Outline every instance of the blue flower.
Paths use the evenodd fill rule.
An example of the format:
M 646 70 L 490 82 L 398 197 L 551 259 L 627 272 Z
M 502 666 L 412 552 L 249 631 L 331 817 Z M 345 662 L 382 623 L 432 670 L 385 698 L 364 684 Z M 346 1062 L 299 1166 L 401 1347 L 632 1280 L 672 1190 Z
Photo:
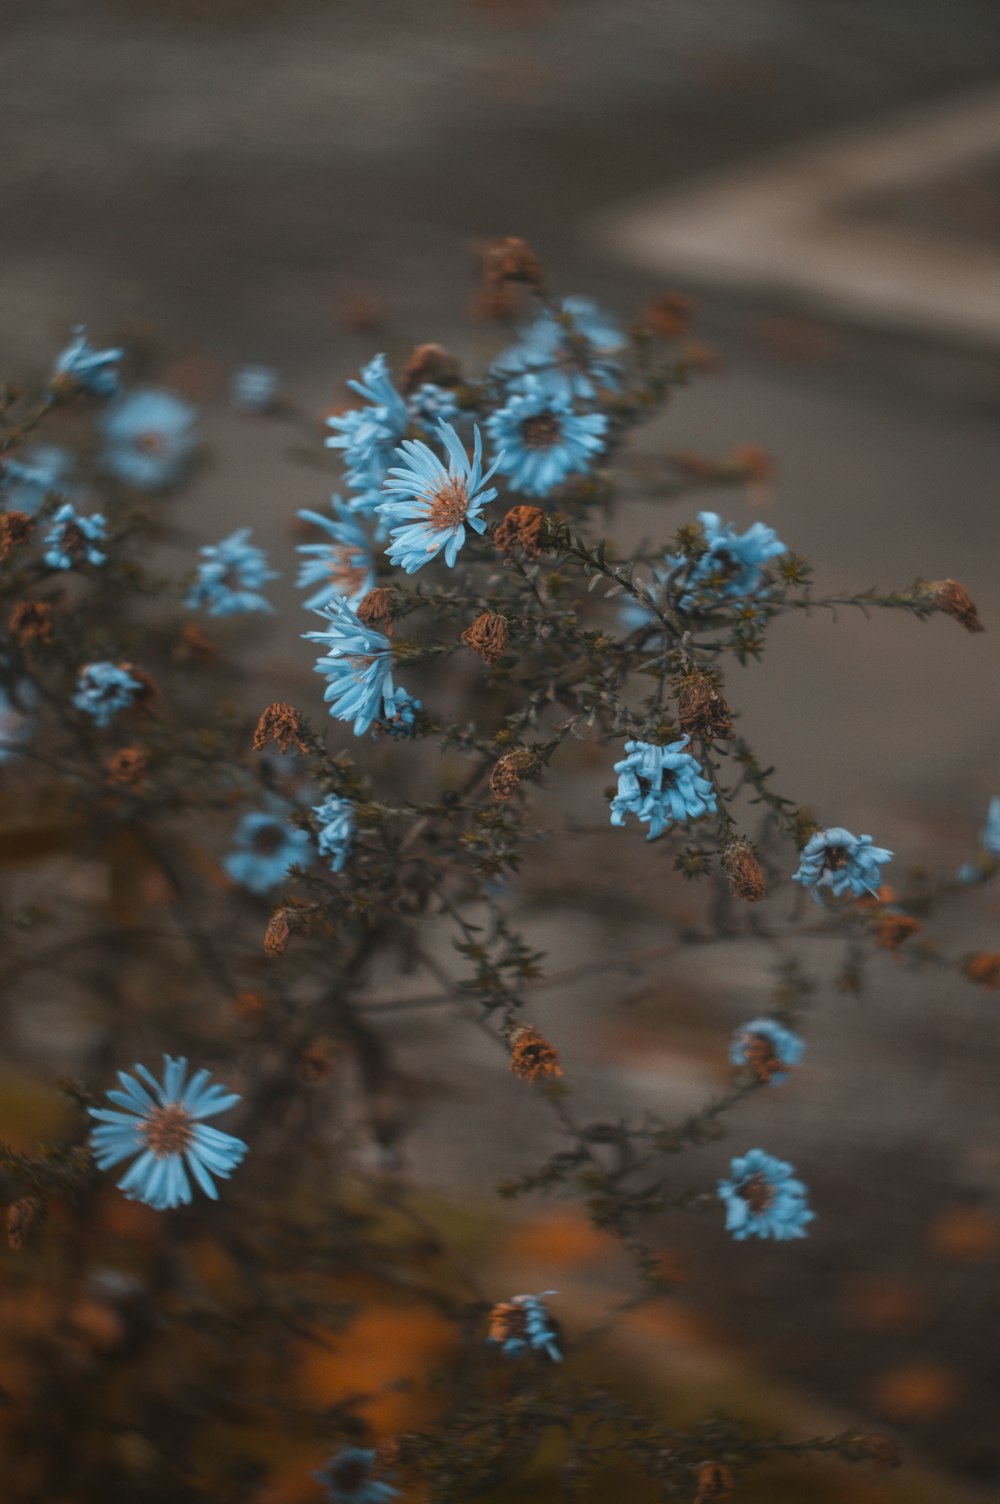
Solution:
M 298 516 L 323 529 L 331 541 L 299 545 L 296 552 L 306 557 L 300 568 L 297 584 L 299 588 L 320 586 L 304 603 L 307 608 L 315 610 L 324 606 L 338 595 L 355 608 L 375 583 L 375 573 L 367 535 L 338 495 L 334 495 L 331 500 L 337 521 L 310 510 L 299 510 Z
M 285 808 L 268 811 L 249 811 L 242 816 L 234 835 L 235 849 L 223 859 L 222 867 L 231 879 L 257 894 L 263 894 L 282 882 L 292 867 L 308 863 L 312 854 L 311 837 L 307 831 L 288 823 Z
M 29 679 L 22 679 L 8 689 L 0 685 L 0 764 L 18 756 L 18 749 L 27 743 L 34 734 L 36 722 L 34 711 L 38 696 L 34 683 Z
M 381 735 L 404 738 L 412 736 L 416 723 L 416 714 L 423 709 L 423 704 L 419 699 L 412 697 L 402 686 L 395 686 L 393 698 L 394 711 L 375 722 L 372 734 L 376 739 Z
M 760 1080 L 771 1085 L 778 1085 L 787 1079 L 787 1071 L 799 1063 L 804 1052 L 804 1043 L 799 1036 L 772 1019 L 763 1016 L 740 1026 L 733 1035 L 730 1048 L 730 1062 L 737 1067 L 749 1066 Z
M 271 367 L 250 364 L 237 367 L 231 378 L 230 393 L 233 405 L 241 411 L 257 414 L 267 412 L 275 401 L 279 388 L 279 374 Z
M 7 459 L 3 462 L 0 480 L 5 501 L 12 508 L 34 515 L 51 494 L 66 494 L 67 482 L 73 461 L 70 453 L 58 446 L 38 445 L 26 450 L 21 460 Z
M 457 400 L 452 389 L 429 382 L 419 386 L 407 399 L 408 410 L 414 420 L 433 430 L 440 421 L 445 420 L 451 421 L 459 416 L 460 410 Z
M 88 344 L 86 326 L 77 326 L 73 331 L 72 343 L 57 357 L 51 381 L 52 387 L 71 386 L 101 397 L 113 397 L 118 390 L 119 376 L 117 367 L 124 355 L 124 350 L 120 348 L 97 351 Z
M 483 507 L 497 497 L 497 489 L 487 484 L 503 457 L 499 455 L 487 473 L 482 470 L 482 440 L 478 427 L 474 427 L 474 453 L 471 461 L 455 430 L 446 422 L 439 423 L 437 432 L 448 454 L 448 469 L 422 441 L 405 441 L 396 452 L 408 463 L 390 470 L 383 489 L 390 495 L 378 504 L 379 516 L 391 527 L 391 541 L 387 553 L 390 561 L 412 574 L 443 550 L 446 564 L 451 568 L 465 540 L 466 524 L 481 535 L 487 525 L 480 514 Z
M 786 546 L 771 528 L 757 521 L 741 535 L 730 525 L 723 526 L 718 514 L 703 512 L 698 515 L 705 534 L 707 549 L 695 562 L 689 576 L 687 590 L 679 604 L 685 609 L 722 598 L 743 597 L 754 593 L 762 583 L 762 568 L 770 559 L 787 551 Z M 672 567 L 682 561 L 671 557 L 668 562 Z
M 399 1491 L 387 1480 L 395 1475 L 373 1476 L 376 1459 L 376 1451 L 347 1445 L 341 1448 L 328 1462 L 324 1470 L 312 1473 L 314 1477 L 328 1487 L 328 1504 L 389 1504 L 399 1496 Z
M 505 406 L 494 412 L 487 421 L 486 426 L 494 446 L 502 452 L 496 468 L 509 477 L 516 488 L 529 495 L 544 496 L 574 473 L 587 473 L 595 457 L 604 449 L 603 437 L 609 424 L 606 416 L 599 413 L 576 413 L 568 396 L 548 393 L 534 377 L 525 377 L 522 389 L 511 394 Z
M 406 433 L 411 418 L 406 403 L 393 384 L 384 355 L 379 354 L 363 369 L 360 381 L 351 381 L 347 384 L 366 401 L 367 405 L 327 419 L 327 426 L 335 430 L 335 435 L 326 440 L 327 447 L 343 449 L 348 487 L 359 494 L 351 504 L 353 510 L 370 515 L 378 501 L 378 494 L 389 467 L 396 446 Z
M 353 838 L 354 826 L 354 813 L 351 801 L 335 794 L 329 794 L 320 805 L 312 807 L 321 828 L 316 839 L 320 854 L 329 858 L 331 869 L 335 873 L 341 871 L 349 853 Z
M 874 846 L 869 835 L 856 837 L 842 827 L 816 832 L 801 851 L 799 868 L 792 879 L 811 890 L 815 901 L 821 902 L 818 889 L 828 888 L 835 896 L 877 894 L 881 881 L 879 866 L 889 861 L 893 855 L 892 851 Z
M 1000 861 L 1000 796 L 994 796 L 990 801 L 985 825 L 981 835 L 981 843 L 985 851 Z
M 491 1313 L 489 1342 L 500 1346 L 506 1356 L 516 1357 L 529 1350 L 541 1351 L 553 1361 L 562 1361 L 558 1334 L 543 1302 L 543 1297 L 557 1294 L 557 1291 L 547 1290 L 538 1295 L 519 1295 L 494 1307 Z
M 187 598 L 188 607 L 204 607 L 210 615 L 221 616 L 260 611 L 271 612 L 275 609 L 258 591 L 268 581 L 279 577 L 277 573 L 269 569 L 264 551 L 248 542 L 252 530 L 246 527 L 238 529 L 217 544 L 200 548 L 205 562 L 198 564 L 196 579 Z
M 93 717 L 99 726 L 106 727 L 117 713 L 132 706 L 139 695 L 146 691 L 147 686 L 128 672 L 130 665 L 117 665 L 107 660 L 85 665 L 79 672 L 73 703 L 77 708 Z
M 84 561 L 94 566 L 103 565 L 107 555 L 91 545 L 96 541 L 105 539 L 106 521 L 102 514 L 96 513 L 89 516 L 79 516 L 72 502 L 66 502 L 54 514 L 52 526 L 46 536 L 45 562 L 52 568 L 67 570 Z
M 667 746 L 658 746 L 639 741 L 626 741 L 624 748 L 627 757 L 613 765 L 619 776 L 617 793 L 611 803 L 611 824 L 624 826 L 626 813 L 630 811 L 650 826 L 648 840 L 656 839 L 673 821 L 682 822 L 716 811 L 716 797 L 711 783 L 700 774 L 696 760 L 683 750 L 690 740 L 687 736 Z
M 806 1187 L 795 1177 L 794 1167 L 758 1149 L 751 1149 L 746 1155 L 733 1159 L 730 1166 L 731 1179 L 718 1181 L 718 1195 L 726 1204 L 726 1228 L 738 1242 L 752 1236 L 780 1240 L 805 1237 L 807 1224 L 815 1219 L 815 1213 L 808 1207 Z
M 329 651 L 317 661 L 316 670 L 330 680 L 323 696 L 330 704 L 330 715 L 342 720 L 353 721 L 354 735 L 362 735 L 374 720 L 395 715 L 397 698 L 402 692 L 394 689 L 392 678 L 392 649 L 388 638 L 373 628 L 361 622 L 348 604 L 338 596 L 316 612 L 330 623 L 327 630 L 302 634 L 306 639 L 327 645 Z
M 195 446 L 196 409 L 166 389 L 147 388 L 123 396 L 110 407 L 102 424 L 105 446 L 101 460 L 108 472 L 127 484 L 143 490 L 162 490 L 179 480 Z
M 232 1108 L 241 1098 L 212 1080 L 208 1071 L 201 1068 L 187 1081 L 187 1059 L 163 1056 L 163 1080 L 159 1083 L 143 1064 L 133 1066 L 135 1075 L 118 1072 L 122 1090 L 110 1090 L 107 1097 L 125 1111 L 88 1107 L 88 1112 L 99 1124 L 92 1132 L 91 1146 L 99 1168 L 106 1171 L 133 1155 L 137 1156 L 117 1184 L 129 1200 L 138 1200 L 160 1211 L 192 1202 L 189 1174 L 210 1199 L 219 1199 L 213 1177 L 227 1179 L 248 1151 L 244 1141 L 205 1124 L 204 1120 Z
M 527 375 L 535 375 L 552 395 L 589 400 L 596 396 L 598 389 L 616 390 L 620 384 L 621 366 L 611 357 L 625 345 L 625 338 L 615 321 L 588 298 L 570 297 L 562 301 L 558 315 L 546 309 L 521 336 L 519 342 L 499 356 L 493 367 L 494 373 L 515 387 Z

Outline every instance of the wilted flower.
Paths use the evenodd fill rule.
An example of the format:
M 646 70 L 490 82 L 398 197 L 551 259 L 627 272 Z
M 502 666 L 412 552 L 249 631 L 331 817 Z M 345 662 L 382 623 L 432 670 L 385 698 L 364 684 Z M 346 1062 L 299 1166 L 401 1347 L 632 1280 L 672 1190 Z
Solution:
M 248 542 L 252 528 L 245 527 L 236 530 L 218 543 L 200 548 L 204 561 L 197 566 L 196 578 L 187 598 L 188 606 L 194 608 L 204 607 L 211 615 L 222 616 L 259 611 L 273 612 L 274 608 L 259 592 L 262 585 L 280 576 L 268 567 L 266 553 Z
M 116 665 L 108 660 L 85 665 L 79 672 L 73 703 L 77 708 L 93 717 L 99 726 L 106 727 L 118 712 L 130 708 L 139 698 L 148 693 L 148 684 L 133 674 L 131 665 Z
M 391 1475 L 375 1476 L 377 1453 L 373 1450 L 344 1445 L 328 1462 L 324 1470 L 315 1472 L 313 1476 L 327 1487 L 329 1504 L 390 1504 L 399 1496 L 399 1492 L 388 1479 Z
M 752 1236 L 785 1240 L 807 1236 L 805 1228 L 816 1216 L 808 1206 L 806 1188 L 795 1176 L 794 1168 L 757 1148 L 731 1161 L 730 1179 L 718 1182 L 718 1194 L 727 1208 L 726 1227 L 738 1242 Z
M 234 836 L 235 849 L 223 859 L 222 866 L 231 879 L 257 894 L 263 894 L 283 881 L 292 867 L 308 863 L 312 854 L 312 843 L 308 831 L 289 824 L 284 810 L 276 809 L 272 811 L 250 811 L 242 816 Z
M 495 449 L 501 451 L 495 466 L 501 474 L 507 475 L 515 488 L 529 495 L 545 496 L 572 474 L 586 473 L 603 449 L 608 420 L 603 413 L 576 413 L 569 397 L 564 393 L 550 391 L 530 375 L 487 420 L 486 427 Z
M 543 1302 L 543 1298 L 559 1293 L 553 1290 L 546 1290 L 537 1295 L 519 1295 L 496 1305 L 491 1312 L 488 1341 L 501 1347 L 506 1356 L 516 1357 L 530 1349 L 542 1352 L 553 1361 L 562 1361 L 558 1334 Z
M 934 602 L 939 610 L 955 619 L 970 633 L 978 633 L 986 631 L 978 616 L 975 604 L 966 588 L 956 580 L 947 579 L 939 581 L 931 582 L 929 587 L 933 594 Z
M 818 889 L 828 888 L 835 896 L 877 894 L 880 886 L 879 866 L 889 861 L 893 852 L 874 846 L 869 835 L 856 837 L 842 827 L 816 832 L 802 849 L 799 869 L 791 879 L 810 889 L 816 902 L 821 902 Z
M 678 704 L 678 723 L 683 734 L 691 736 L 701 736 L 710 742 L 715 738 L 730 740 L 734 737 L 732 716 L 729 707 L 712 675 L 695 669 L 686 673 L 678 679 L 673 691 Z
M 734 898 L 744 900 L 750 904 L 764 899 L 766 888 L 763 869 L 752 844 L 743 837 L 729 843 L 722 852 L 722 864 L 727 876 L 730 895 Z
M 254 750 L 260 751 L 272 742 L 277 745 L 281 754 L 285 754 L 291 746 L 302 752 L 308 750 L 303 740 L 304 728 L 300 714 L 294 707 L 284 702 L 272 702 L 261 715 L 254 733 L 253 742 Z
M 372 735 L 375 739 L 381 735 L 404 738 L 411 736 L 415 730 L 417 713 L 423 709 L 422 702 L 417 698 L 411 696 L 404 688 L 397 686 L 393 694 L 393 709 L 390 715 L 388 711 L 374 723 Z
M 308 609 L 317 609 L 325 605 L 337 594 L 355 608 L 375 584 L 374 567 L 367 535 L 350 510 L 337 494 L 330 499 L 337 520 L 304 508 L 297 513 L 299 517 L 321 528 L 328 536 L 329 541 L 299 545 L 296 552 L 304 556 L 297 582 L 298 588 L 319 587 L 303 602 Z
M 484 474 L 482 467 L 482 441 L 478 427 L 474 427 L 474 449 L 471 461 L 455 430 L 446 422 L 441 422 L 436 431 L 449 456 L 447 468 L 423 441 L 404 441 L 396 452 L 406 463 L 390 470 L 384 486 L 385 497 L 378 505 L 379 516 L 390 528 L 391 541 L 387 553 L 390 561 L 412 574 L 443 551 L 446 564 L 451 568 L 464 541 L 466 525 L 481 534 L 486 528 L 481 509 L 498 495 L 495 487 L 487 485 L 502 458 L 502 454 Z
M 363 624 L 344 600 L 336 597 L 316 613 L 329 622 L 328 630 L 303 634 L 306 639 L 327 645 L 329 651 L 317 661 L 316 670 L 329 680 L 324 697 L 330 704 L 330 714 L 338 719 L 352 721 L 355 735 L 362 735 L 376 719 L 395 715 L 401 691 L 394 690 L 392 675 L 392 652 L 389 640 L 374 628 Z
M 335 794 L 330 794 L 320 804 L 312 807 L 319 826 L 317 843 L 320 854 L 327 857 L 332 871 L 341 872 L 350 850 L 354 831 L 354 811 L 351 801 Z
M 38 445 L 25 450 L 20 459 L 6 458 L 0 467 L 0 489 L 7 504 L 32 517 L 51 494 L 61 495 L 66 492 L 73 461 L 71 454 L 61 447 L 52 445 Z
M 541 550 L 541 541 L 544 524 L 544 514 L 540 508 L 527 505 L 519 505 L 509 510 L 493 531 L 493 541 L 497 549 L 503 552 L 509 552 L 516 546 L 520 547 L 528 558 L 536 558 Z
M 178 481 L 195 447 L 196 410 L 170 390 L 148 387 L 123 396 L 109 408 L 102 425 L 105 443 L 102 459 L 105 468 L 123 483 L 145 490 L 162 490 Z
M 106 520 L 99 512 L 88 516 L 78 515 L 72 502 L 65 502 L 56 512 L 46 537 L 45 562 L 51 568 L 67 570 L 83 562 L 97 567 L 106 561 L 106 555 L 94 546 L 95 541 L 104 541 L 106 533 Z
M 800 1037 L 771 1018 L 762 1017 L 741 1025 L 734 1034 L 730 1048 L 730 1061 L 736 1067 L 749 1067 L 762 1083 L 777 1086 L 787 1079 L 788 1071 L 799 1063 L 804 1052 L 804 1043 Z
M 680 604 L 684 609 L 714 600 L 752 595 L 762 583 L 764 565 L 771 559 L 788 551 L 786 546 L 771 528 L 759 522 L 755 523 L 742 534 L 737 533 L 732 525 L 723 526 L 718 514 L 703 511 L 699 516 L 707 546 L 691 570 Z M 679 559 L 671 559 L 670 564 L 681 563 Z
M 434 343 L 425 343 L 415 348 L 404 367 L 401 379 L 401 388 L 406 397 L 412 398 L 424 387 L 430 385 L 439 390 L 452 386 L 460 380 L 460 368 L 457 360 L 441 345 Z
M 122 1090 L 110 1090 L 107 1097 L 125 1111 L 88 1107 L 89 1115 L 99 1122 L 90 1139 L 95 1159 L 103 1171 L 134 1155 L 138 1156 L 117 1183 L 128 1199 L 139 1200 L 159 1211 L 190 1203 L 192 1196 L 188 1174 L 213 1201 L 219 1196 L 212 1177 L 227 1178 L 247 1153 L 246 1143 L 203 1122 L 234 1106 L 241 1098 L 211 1080 L 209 1071 L 200 1069 L 187 1081 L 187 1060 L 164 1055 L 162 1083 L 141 1064 L 134 1065 L 135 1076 L 118 1072 Z
M 530 1082 L 553 1076 L 561 1077 L 563 1073 L 558 1064 L 558 1051 L 533 1025 L 522 1023 L 514 1028 L 510 1035 L 510 1070 L 517 1076 Z
M 473 650 L 490 666 L 502 656 L 507 644 L 507 621 L 505 617 L 489 611 L 481 613 L 461 635 L 461 641 Z
M 124 355 L 124 350 L 120 348 L 97 351 L 88 344 L 86 326 L 77 326 L 73 331 L 73 338 L 70 344 L 57 358 L 50 383 L 54 391 L 74 388 L 102 397 L 112 397 L 117 393 L 119 380 L 118 365 Z
M 108 783 L 115 786 L 134 787 L 141 783 L 148 769 L 149 759 L 148 754 L 143 748 L 136 746 L 127 746 L 115 752 L 105 763 L 105 775 Z
M 18 510 L 11 510 L 0 513 L 0 558 L 6 558 L 15 548 L 23 546 L 31 537 L 34 527 L 33 519 L 26 513 Z
M 624 749 L 627 756 L 614 765 L 619 776 L 617 793 L 611 804 L 611 824 L 624 826 L 626 813 L 631 812 L 650 827 L 647 839 L 655 839 L 673 822 L 682 822 L 716 811 L 716 797 L 710 782 L 699 774 L 697 761 L 683 750 L 689 739 L 685 737 L 667 746 L 658 746 L 638 741 L 626 741 Z
M 327 426 L 336 432 L 326 440 L 327 447 L 343 449 L 347 484 L 351 490 L 360 493 L 351 504 L 352 510 L 370 514 L 375 507 L 396 446 L 405 434 L 409 425 L 409 414 L 405 401 L 393 385 L 384 355 L 380 354 L 362 369 L 360 381 L 352 380 L 347 384 L 366 401 L 366 406 L 327 418 Z

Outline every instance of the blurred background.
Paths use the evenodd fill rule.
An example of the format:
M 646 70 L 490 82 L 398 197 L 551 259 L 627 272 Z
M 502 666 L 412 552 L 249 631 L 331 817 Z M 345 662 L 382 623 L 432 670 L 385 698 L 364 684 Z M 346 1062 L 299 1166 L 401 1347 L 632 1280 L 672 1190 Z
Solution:
M 283 622 L 258 646 L 259 697 L 319 707 L 293 585 L 292 523 L 297 506 L 323 507 L 334 477 L 314 441 L 232 410 L 229 376 L 244 361 L 275 366 L 287 395 L 312 418 L 345 403 L 344 380 L 379 348 L 397 360 L 425 339 L 449 345 L 472 370 L 505 338 L 476 308 L 476 246 L 491 235 L 523 235 L 539 252 L 557 292 L 593 295 L 625 322 L 656 293 L 678 292 L 696 301 L 696 338 L 714 349 L 719 365 L 642 434 L 629 462 L 647 476 L 664 450 L 724 455 L 751 443 L 771 456 L 773 475 L 714 504 L 742 528 L 760 516 L 814 565 L 820 587 L 904 586 L 916 576 L 961 579 L 977 602 L 988 633 L 966 638 L 952 621 L 820 616 L 777 624 L 765 663 L 734 672 L 728 694 L 761 758 L 823 822 L 869 831 L 903 863 L 947 871 L 975 852 L 987 800 L 1000 790 L 996 583 L 1000 527 L 1000 14 L 988 0 L 421 0 L 39 0 L 4 16 L 0 244 L 4 373 L 28 382 L 81 320 L 97 341 L 156 351 L 158 376 L 201 406 L 209 459 L 173 507 L 193 546 L 249 522 L 283 574 Z M 752 1142 L 795 1160 L 821 1213 L 812 1238 L 791 1250 L 725 1244 L 707 1218 L 663 1227 L 663 1245 L 681 1280 L 676 1300 L 629 1321 L 616 1357 L 656 1402 L 731 1403 L 792 1431 L 863 1422 L 898 1435 L 913 1464 L 899 1499 L 993 1499 L 1000 1484 L 1000 1137 L 1000 1018 L 993 993 L 909 969 L 886 954 L 862 998 L 823 991 L 796 1088 L 753 1100 L 730 1130 L 740 1140 L 703 1156 L 706 1174 Z M 773 977 L 750 945 L 661 957 L 649 873 L 630 848 L 598 842 L 586 884 L 579 849 L 548 853 L 524 879 L 532 931 L 567 982 L 547 989 L 542 1014 L 584 1111 L 687 1110 L 722 1081 L 728 1030 L 766 1004 Z M 582 1320 L 628 1287 L 615 1247 L 567 1209 L 490 1200 L 493 1183 L 528 1167 L 552 1145 L 548 1113 L 497 1074 L 487 1046 L 432 1011 L 393 1026 L 409 1070 L 428 1085 L 407 1168 L 491 1268 L 499 1290 L 558 1286 Z M 994 947 L 998 900 L 983 892 L 940 922 L 951 952 Z M 614 525 L 619 544 L 670 533 L 694 512 L 631 502 Z M 822 1483 L 832 1500 L 891 1496 L 850 1473 Z M 596 763 L 578 790 L 581 822 L 604 819 Z M 42 1068 L 66 1069 L 71 1049 L 49 1028 L 36 1040 Z M 630 973 L 592 975 L 607 957 L 634 957 Z M 816 1476 L 782 1498 L 818 1498 Z M 813 971 L 832 976 L 838 958 L 809 957 Z

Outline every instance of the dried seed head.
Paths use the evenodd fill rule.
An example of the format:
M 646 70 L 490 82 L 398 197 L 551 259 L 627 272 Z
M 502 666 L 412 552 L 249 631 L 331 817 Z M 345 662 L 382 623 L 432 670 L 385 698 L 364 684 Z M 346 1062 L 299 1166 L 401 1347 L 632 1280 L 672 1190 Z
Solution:
M 507 644 L 507 620 L 503 616 L 487 611 L 480 614 L 475 620 L 461 635 L 461 641 L 475 651 L 490 666 L 502 656 Z
M 146 750 L 138 746 L 128 746 L 118 750 L 105 763 L 105 776 L 108 783 L 115 786 L 134 787 L 141 783 L 148 769 L 149 758 Z
M 512 796 L 526 774 L 531 768 L 535 760 L 533 755 L 527 748 L 517 748 L 502 755 L 494 766 L 490 778 L 490 789 L 498 800 L 505 800 Z
M 52 607 L 46 602 L 24 601 L 14 606 L 10 614 L 8 624 L 11 634 L 21 646 L 26 646 L 34 640 L 43 645 L 52 642 Z
M 543 275 L 540 262 L 527 242 L 517 237 L 503 237 L 492 242 L 485 250 L 483 260 L 484 283 L 487 289 L 494 290 L 509 282 L 521 283 L 537 288 L 542 285 Z
M 881 915 L 875 933 L 876 944 L 890 951 L 896 951 L 908 939 L 920 931 L 921 925 L 914 917 L 886 912 Z
M 694 1504 L 709 1504 L 709 1501 L 717 1501 L 729 1499 L 735 1491 L 735 1481 L 731 1470 L 725 1465 L 714 1462 L 704 1462 L 698 1467 L 697 1475 L 698 1493 Z
M 377 331 L 383 324 L 383 313 L 379 304 L 373 299 L 365 295 L 356 294 L 344 299 L 338 308 L 336 316 L 340 326 L 352 333 L 367 334 Z
M 682 733 L 694 737 L 701 737 L 710 742 L 715 738 L 734 739 L 732 713 L 712 677 L 698 670 L 693 670 L 680 678 L 673 691 L 678 707 L 678 722 Z
M 733 898 L 742 899 L 750 903 L 759 902 L 765 895 L 765 880 L 763 870 L 751 843 L 743 837 L 727 845 L 723 853 L 722 862 L 727 875 L 730 893 Z
M 1000 987 L 1000 953 L 979 953 L 968 958 L 964 964 L 964 970 L 969 979 L 981 985 L 995 988 Z
M 460 379 L 460 367 L 455 357 L 439 344 L 429 343 L 416 347 L 404 367 L 401 378 L 401 390 L 406 395 L 411 395 L 421 386 L 427 383 L 443 386 L 454 386 Z
M 494 530 L 493 543 L 500 552 L 509 552 L 516 546 L 520 547 L 529 559 L 537 557 L 541 551 L 544 515 L 540 507 L 520 505 L 509 510 Z
M 362 623 L 389 636 L 392 635 L 393 596 L 392 590 L 381 587 L 375 587 L 367 592 L 356 609 L 356 615 Z
M 563 1076 L 558 1063 L 558 1052 L 535 1027 L 524 1023 L 513 1030 L 510 1036 L 511 1055 L 510 1070 L 518 1077 L 532 1082 L 552 1076 Z
M 0 514 L 0 558 L 5 558 L 13 549 L 26 543 L 30 537 L 34 526 L 32 518 L 24 512 L 13 510 Z
M 8 1246 L 16 1251 L 21 1249 L 33 1231 L 43 1219 L 46 1211 L 44 1202 L 38 1197 L 29 1196 L 18 1199 L 9 1206 L 6 1217 L 6 1227 Z
M 791 1068 L 782 1062 L 776 1053 L 773 1041 L 765 1033 L 753 1032 L 743 1036 L 743 1053 L 746 1065 L 762 1084 L 768 1084 L 776 1074 L 787 1072 Z
M 305 728 L 299 712 L 289 704 L 282 702 L 272 702 L 261 715 L 254 733 L 253 749 L 260 751 L 273 741 L 283 756 L 291 745 L 304 754 L 308 749 L 303 739 Z
M 958 621 L 968 632 L 975 633 L 985 631 L 983 624 L 979 620 L 975 604 L 968 592 L 959 582 L 951 579 L 929 582 L 934 602 L 938 609 Z
M 690 299 L 675 293 L 664 293 L 653 298 L 646 308 L 643 317 L 643 322 L 652 332 L 665 339 L 674 339 L 687 332 L 691 325 L 693 306 Z

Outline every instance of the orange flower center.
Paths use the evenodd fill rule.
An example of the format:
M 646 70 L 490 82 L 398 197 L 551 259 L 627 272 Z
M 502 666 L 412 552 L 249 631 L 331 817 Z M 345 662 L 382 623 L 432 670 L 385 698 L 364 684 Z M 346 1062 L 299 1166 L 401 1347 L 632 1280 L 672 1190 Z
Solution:
M 179 1101 L 155 1108 L 148 1114 L 141 1131 L 149 1149 L 159 1160 L 180 1153 L 189 1147 L 194 1137 L 193 1121 L 187 1109 Z

